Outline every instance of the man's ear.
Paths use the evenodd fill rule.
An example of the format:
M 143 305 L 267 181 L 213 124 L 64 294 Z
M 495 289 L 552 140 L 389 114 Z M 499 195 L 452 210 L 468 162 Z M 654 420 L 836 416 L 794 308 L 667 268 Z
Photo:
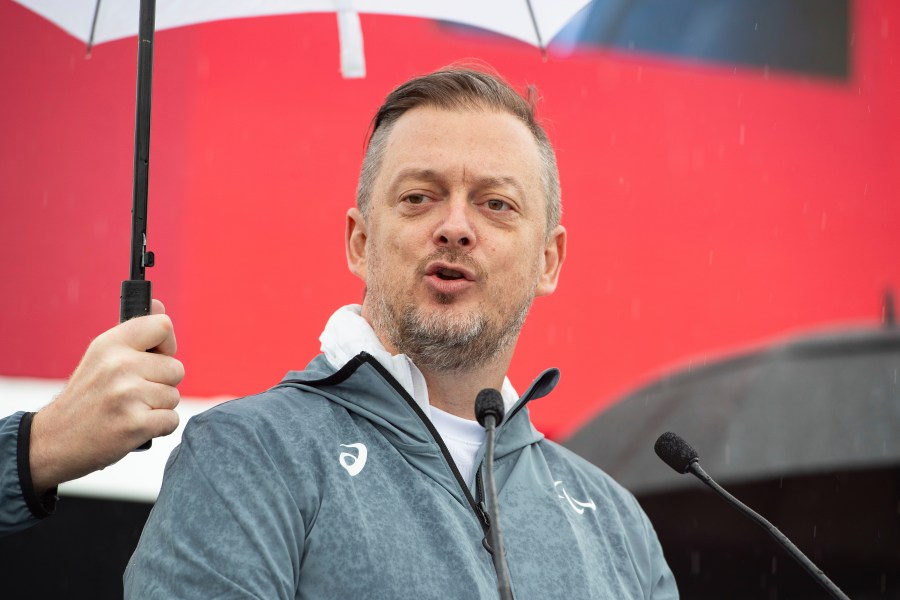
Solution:
M 540 296 L 552 294 L 556 289 L 562 265 L 564 261 L 566 253 L 567 232 L 563 226 L 559 225 L 554 230 L 547 240 L 544 248 L 543 257 L 543 266 L 536 290 L 536 295 Z
M 359 277 L 365 282 L 367 274 L 367 257 L 366 250 L 367 232 L 365 220 L 358 208 L 354 207 L 348 210 L 346 223 L 345 236 L 345 248 L 348 264 L 350 271 Z

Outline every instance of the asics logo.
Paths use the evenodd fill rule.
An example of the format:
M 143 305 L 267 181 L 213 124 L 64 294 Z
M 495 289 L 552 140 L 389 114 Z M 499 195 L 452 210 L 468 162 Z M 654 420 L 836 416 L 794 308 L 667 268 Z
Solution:
M 583 502 L 572 498 L 567 492 L 562 484 L 562 481 L 555 481 L 554 486 L 557 491 L 558 498 L 567 500 L 569 504 L 576 513 L 583 514 L 586 509 L 596 510 L 596 506 L 593 500 L 589 498 L 587 502 Z
M 351 448 L 357 451 L 356 455 L 349 452 L 341 452 L 339 456 L 339 461 L 342 467 L 349 473 L 351 477 L 359 474 L 364 467 L 367 459 L 367 449 L 365 445 L 361 443 L 355 443 L 351 444 L 341 444 L 340 446 L 346 448 Z

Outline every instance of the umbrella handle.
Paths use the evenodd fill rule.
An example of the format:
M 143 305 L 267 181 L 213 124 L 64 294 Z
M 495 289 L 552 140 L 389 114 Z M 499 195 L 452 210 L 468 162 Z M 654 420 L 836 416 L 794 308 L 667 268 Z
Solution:
M 149 315 L 151 310 L 152 290 L 151 282 L 146 280 L 126 280 L 122 282 L 120 300 L 120 323 L 132 318 Z M 134 450 L 141 451 L 150 449 L 153 441 L 149 440 Z
M 134 174 L 130 279 L 122 282 L 120 300 L 120 322 L 136 317 L 150 314 L 152 294 L 151 282 L 144 280 L 145 268 L 153 266 L 154 260 L 153 253 L 146 250 L 146 230 L 149 171 L 149 160 L 153 41 L 155 26 L 156 0 L 141 0 L 138 43 L 138 63 L 135 132 Z M 135 450 L 140 451 L 149 449 L 153 442 L 149 440 Z
M 149 315 L 151 310 L 152 288 L 151 282 L 146 280 L 126 280 L 121 283 L 120 306 L 120 323 L 136 317 Z

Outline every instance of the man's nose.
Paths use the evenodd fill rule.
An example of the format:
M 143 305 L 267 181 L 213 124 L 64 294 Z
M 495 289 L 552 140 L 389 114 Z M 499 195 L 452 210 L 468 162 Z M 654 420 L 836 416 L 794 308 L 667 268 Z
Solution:
M 439 246 L 455 248 L 467 248 L 473 246 L 477 240 L 469 212 L 472 208 L 469 201 L 451 199 L 446 202 L 446 212 L 434 232 L 434 243 Z

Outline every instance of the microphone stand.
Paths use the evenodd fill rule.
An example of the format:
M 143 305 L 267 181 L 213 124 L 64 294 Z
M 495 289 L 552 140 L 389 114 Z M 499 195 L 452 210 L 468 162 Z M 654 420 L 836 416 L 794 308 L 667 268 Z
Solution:
M 506 554 L 500 527 L 500 519 L 494 471 L 494 455 L 496 436 L 495 416 L 491 414 L 485 418 L 486 440 L 485 468 L 486 474 L 486 489 L 489 501 L 488 508 L 492 524 L 489 531 L 490 541 L 493 550 L 492 555 L 493 564 L 498 575 L 498 590 L 501 600 L 513 600 L 510 584 L 510 576 L 506 559 Z
M 775 526 L 761 515 L 751 509 L 724 489 L 707 474 L 700 465 L 698 459 L 693 459 L 686 469 L 716 492 L 720 496 L 737 508 L 745 515 L 767 530 L 809 574 L 827 590 L 831 596 L 837 600 L 851 600 L 827 576 L 820 568 L 815 565 L 812 561 Z
M 498 390 L 490 388 L 485 388 L 478 393 L 475 403 L 475 415 L 478 422 L 486 431 L 486 448 L 484 461 L 485 469 L 489 519 L 490 519 L 488 534 L 491 554 L 493 563 L 498 580 L 498 591 L 501 600 L 513 600 L 509 573 L 501 531 L 499 510 L 494 469 L 494 459 L 496 440 L 496 427 L 503 419 L 505 411 L 502 396 Z

